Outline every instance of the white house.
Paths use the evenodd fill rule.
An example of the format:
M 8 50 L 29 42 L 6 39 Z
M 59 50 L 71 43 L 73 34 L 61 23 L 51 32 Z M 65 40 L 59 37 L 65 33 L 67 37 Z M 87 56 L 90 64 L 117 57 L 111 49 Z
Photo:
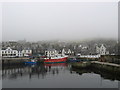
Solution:
M 48 57 L 54 57 L 58 56 L 58 54 L 57 50 L 53 49 L 47 49 L 49 50 L 45 50 L 45 55 Z
M 4 57 L 14 57 L 18 56 L 18 51 L 16 50 L 14 50 L 9 47 L 7 49 L 3 50 L 1 50 L 1 56 Z
M 62 55 L 69 55 L 74 54 L 74 52 L 70 50 L 71 49 L 65 50 L 63 47 L 62 51 Z
M 110 54 L 109 53 L 109 51 L 107 51 L 105 46 L 102 44 L 100 47 L 96 46 L 96 53 L 102 55 Z
M 22 56 L 28 56 L 32 54 L 32 49 L 31 51 L 28 47 L 28 49 L 25 49 L 19 52 L 22 54 L 24 55 Z
M 8 48 L 4 50 L 0 50 L 0 54 L 2 54 L 0 56 L 5 57 L 21 57 L 30 56 L 28 55 L 32 54 L 32 50 L 22 50 L 20 51 L 11 49 L 9 46 Z

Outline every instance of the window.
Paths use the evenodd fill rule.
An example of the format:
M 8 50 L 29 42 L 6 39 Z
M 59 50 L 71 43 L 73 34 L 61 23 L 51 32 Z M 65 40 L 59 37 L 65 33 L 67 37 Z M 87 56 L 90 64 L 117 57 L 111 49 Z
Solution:
M 30 50 L 27 51 L 30 53 Z
M 1 52 L 4 53 L 4 51 Z

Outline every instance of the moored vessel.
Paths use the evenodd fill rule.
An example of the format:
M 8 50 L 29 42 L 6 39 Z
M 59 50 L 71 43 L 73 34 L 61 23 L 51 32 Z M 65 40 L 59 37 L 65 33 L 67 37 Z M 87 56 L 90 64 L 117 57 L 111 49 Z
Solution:
M 68 57 L 66 56 L 58 56 L 54 57 L 44 58 L 44 62 L 47 63 L 59 63 L 66 62 Z
M 27 61 L 26 60 L 25 64 L 36 64 L 37 63 L 36 59 L 31 59 Z

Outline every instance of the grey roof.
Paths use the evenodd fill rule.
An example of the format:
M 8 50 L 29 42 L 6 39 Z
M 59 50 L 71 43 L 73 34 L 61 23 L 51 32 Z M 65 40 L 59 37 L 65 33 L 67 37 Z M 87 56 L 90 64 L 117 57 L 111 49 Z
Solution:
M 50 49 L 50 48 L 45 51 L 55 51 L 55 49 Z
M 28 47 L 24 47 L 26 48 L 23 48 L 23 50 L 32 50 Z

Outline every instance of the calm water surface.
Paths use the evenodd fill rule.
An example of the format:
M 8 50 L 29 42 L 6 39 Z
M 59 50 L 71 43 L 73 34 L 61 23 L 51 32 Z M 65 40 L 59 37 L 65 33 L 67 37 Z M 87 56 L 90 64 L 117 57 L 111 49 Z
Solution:
M 82 70 L 80 70 L 78 71 L 71 67 L 71 64 L 61 63 L 57 64 L 48 64 L 30 65 L 17 65 L 7 66 L 3 67 L 2 73 L 3 83 L 3 88 L 118 88 L 118 84 L 119 80 L 114 79 L 110 79 L 108 76 L 108 79 L 105 79 L 103 75 L 97 74 L 92 71 Z M 108 75 L 109 77 L 109 74 Z

